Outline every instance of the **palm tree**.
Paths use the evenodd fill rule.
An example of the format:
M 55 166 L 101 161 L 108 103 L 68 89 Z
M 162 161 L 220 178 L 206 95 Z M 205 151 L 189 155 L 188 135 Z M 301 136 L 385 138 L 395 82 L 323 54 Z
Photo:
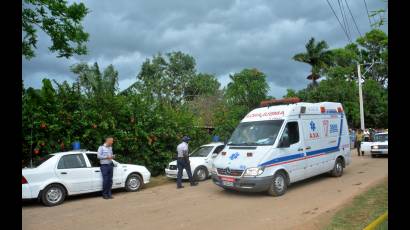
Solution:
M 306 48 L 306 53 L 299 53 L 293 56 L 293 60 L 306 63 L 311 65 L 311 74 L 307 78 L 308 80 L 312 80 L 312 86 L 317 86 L 317 79 L 321 78 L 320 74 L 321 70 L 329 64 L 330 60 L 330 54 L 327 43 L 323 40 L 315 44 L 315 39 L 312 37 L 305 46 Z

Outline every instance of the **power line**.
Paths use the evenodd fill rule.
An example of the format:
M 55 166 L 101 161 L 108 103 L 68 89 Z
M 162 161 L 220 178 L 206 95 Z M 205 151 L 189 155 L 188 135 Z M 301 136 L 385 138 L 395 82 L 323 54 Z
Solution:
M 345 0 L 345 2 L 351 17 L 354 23 L 355 27 L 357 31 L 360 36 L 361 38 L 362 36 L 359 29 L 355 19 L 348 4 L 347 0 Z
M 330 0 L 326 0 L 334 15 L 339 23 L 340 26 L 348 39 L 350 42 L 349 36 L 348 36 L 346 31 L 341 22 L 339 19 L 339 18 L 336 13 L 329 1 Z
M 341 8 L 346 21 L 347 30 L 349 34 L 350 38 L 352 37 L 350 29 L 350 26 L 348 20 L 347 14 L 344 7 L 343 0 L 341 0 Z
M 370 17 L 369 11 L 367 5 L 366 0 L 363 0 L 365 5 L 366 10 L 368 17 L 370 27 L 372 28 L 372 23 Z
M 345 17 L 343 13 L 342 8 L 340 2 L 340 0 L 337 0 L 339 7 L 342 18 L 344 25 L 345 30 L 347 34 L 349 41 L 352 42 L 350 35 L 350 31 L 348 29 Z

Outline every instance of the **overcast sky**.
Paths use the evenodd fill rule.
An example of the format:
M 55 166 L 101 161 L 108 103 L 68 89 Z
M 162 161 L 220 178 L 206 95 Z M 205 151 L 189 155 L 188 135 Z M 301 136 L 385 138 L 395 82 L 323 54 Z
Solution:
M 290 1 L 268 0 L 237 1 L 209 0 L 192 1 L 188 0 L 147 0 L 143 1 L 131 0 L 91 0 L 82 2 L 89 8 L 90 12 L 85 18 L 83 24 L 86 32 L 90 33 L 90 39 L 87 44 L 89 53 L 84 56 L 76 56 L 69 59 L 56 58 L 56 54 L 49 51 L 50 39 L 40 32 L 36 57 L 30 60 L 22 59 L 23 65 L 22 73 L 25 86 L 41 87 L 41 80 L 45 78 L 73 82 L 75 77 L 69 70 L 69 66 L 79 62 L 98 63 L 101 70 L 111 63 L 119 72 L 119 89 L 124 89 L 134 82 L 144 60 L 159 52 L 181 51 L 191 55 L 196 59 L 198 72 L 214 73 L 224 87 L 229 81 L 229 74 L 237 72 L 244 68 L 257 68 L 267 75 L 270 88 L 269 94 L 281 98 L 286 92 L 286 88 L 302 89 L 309 83 L 306 79 L 310 69 L 308 65 L 296 62 L 291 59 L 294 54 L 305 51 L 304 46 L 310 37 L 327 41 L 331 48 L 346 46 L 348 40 L 331 10 L 326 0 L 294 0 Z M 360 0 L 346 0 L 362 34 L 369 31 L 370 27 L 364 1 Z M 366 0 L 369 11 L 386 8 L 386 3 L 380 0 Z M 351 35 L 353 40 L 359 36 L 347 10 Z M 340 19 L 341 15 L 336 0 L 329 0 Z M 382 28 L 387 32 L 386 27 Z

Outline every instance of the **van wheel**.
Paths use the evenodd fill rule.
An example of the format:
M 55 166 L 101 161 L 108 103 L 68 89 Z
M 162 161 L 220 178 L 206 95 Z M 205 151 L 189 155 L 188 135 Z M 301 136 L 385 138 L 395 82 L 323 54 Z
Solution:
M 269 187 L 268 191 L 267 191 L 269 195 L 274 196 L 280 196 L 284 194 L 287 190 L 287 179 L 286 175 L 282 172 L 276 172 L 274 176 L 271 184 Z
M 51 184 L 44 189 L 41 194 L 41 202 L 46 206 L 55 206 L 61 204 L 64 200 L 66 196 L 66 192 L 65 188 L 61 185 L 57 184 Z
M 339 177 L 342 176 L 343 172 L 343 163 L 341 158 L 337 158 L 333 169 L 331 172 L 331 175 L 335 177 Z
M 207 169 L 204 167 L 197 167 L 194 172 L 194 179 L 197 181 L 203 181 L 207 179 L 209 174 Z

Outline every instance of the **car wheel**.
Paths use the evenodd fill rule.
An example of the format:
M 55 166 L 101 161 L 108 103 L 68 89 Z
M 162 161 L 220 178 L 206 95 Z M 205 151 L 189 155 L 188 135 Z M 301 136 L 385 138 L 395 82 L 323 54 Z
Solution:
M 139 175 L 135 174 L 130 174 L 132 175 L 129 175 L 126 181 L 125 187 L 126 191 L 131 192 L 135 192 L 141 189 L 143 184 L 143 180 L 142 179 Z
M 209 174 L 207 169 L 204 167 L 197 167 L 194 172 L 194 177 L 196 181 L 203 181 L 207 179 Z
M 52 184 L 48 186 L 42 191 L 41 198 L 41 202 L 46 206 L 55 206 L 61 204 L 64 200 L 66 196 L 66 192 L 65 188 L 61 185 L 57 184 Z
M 333 169 L 331 173 L 331 175 L 335 177 L 339 177 L 342 176 L 343 172 L 343 163 L 341 158 L 337 158 Z
M 287 190 L 287 178 L 284 172 L 276 172 L 274 176 L 271 185 L 269 186 L 268 193 L 269 195 L 274 196 L 280 196 L 284 194 Z
M 377 156 L 375 154 L 371 154 L 371 157 L 374 158 Z

